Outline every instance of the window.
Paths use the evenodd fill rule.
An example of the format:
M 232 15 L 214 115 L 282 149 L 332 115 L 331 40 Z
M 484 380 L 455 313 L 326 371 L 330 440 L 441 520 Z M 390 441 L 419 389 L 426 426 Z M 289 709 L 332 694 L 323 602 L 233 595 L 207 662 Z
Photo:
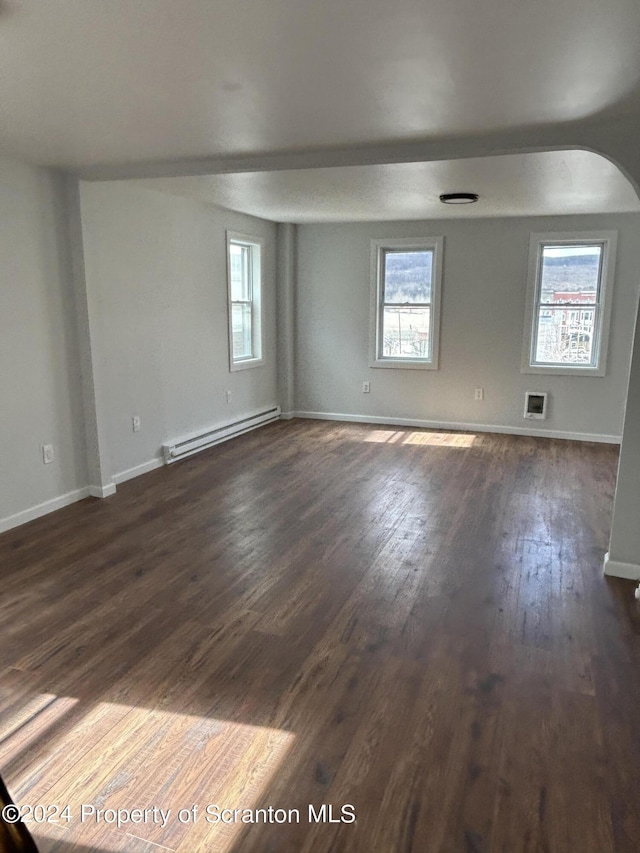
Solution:
M 438 346 L 441 280 L 441 260 L 443 249 L 443 237 L 422 240 L 373 240 L 371 246 L 371 291 L 372 295 L 371 322 L 371 367 L 420 368 L 436 369 L 438 365 Z
M 616 232 L 569 234 L 532 234 L 530 247 L 528 291 L 522 366 L 522 371 L 529 373 L 556 373 L 603 376 L 605 372 L 610 308 L 616 243 Z
M 230 367 L 232 371 L 261 365 L 263 361 L 262 354 L 262 329 L 261 306 L 262 279 L 261 272 L 261 259 L 263 241 L 258 238 L 227 232 L 228 288 L 229 310 L 229 337 Z

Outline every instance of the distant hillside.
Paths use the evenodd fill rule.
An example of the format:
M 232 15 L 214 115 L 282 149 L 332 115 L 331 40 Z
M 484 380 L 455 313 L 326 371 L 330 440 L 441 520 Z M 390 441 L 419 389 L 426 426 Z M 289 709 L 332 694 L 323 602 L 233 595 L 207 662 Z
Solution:
M 561 290 L 572 291 L 592 291 L 596 289 L 599 267 L 599 258 L 595 256 L 576 256 L 561 258 L 545 258 L 544 263 L 542 282 L 543 292 L 550 290 L 555 291 Z
M 386 273 L 386 295 L 387 301 L 403 302 L 408 301 L 428 301 L 431 295 L 432 255 L 426 252 L 387 254 Z M 542 282 L 543 293 L 558 291 L 595 291 L 599 268 L 599 257 L 586 255 L 561 258 L 545 258 Z
M 386 268 L 385 272 L 386 294 L 387 301 L 403 302 L 408 301 L 429 301 L 431 294 L 432 260 L 432 253 L 426 252 L 391 252 L 386 255 Z

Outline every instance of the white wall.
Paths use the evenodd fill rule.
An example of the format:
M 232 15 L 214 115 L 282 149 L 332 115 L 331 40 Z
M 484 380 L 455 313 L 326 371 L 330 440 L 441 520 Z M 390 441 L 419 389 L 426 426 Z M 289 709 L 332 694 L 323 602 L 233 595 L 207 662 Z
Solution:
M 620 455 L 615 498 L 612 518 L 609 550 L 605 558 L 605 570 L 607 574 L 640 581 L 640 309 L 636 321 L 636 331 L 632 355 L 624 422 L 623 439 Z
M 296 411 L 303 413 L 332 413 L 393 419 L 404 418 L 440 423 L 482 425 L 567 434 L 620 437 L 637 296 L 640 279 L 640 215 L 597 216 L 298 226 L 298 287 L 296 297 Z M 529 242 L 530 232 L 594 230 L 618 229 L 618 247 L 607 375 L 601 378 L 528 375 L 520 373 Z M 413 236 L 445 235 L 440 362 L 439 371 L 369 368 L 370 239 Z M 548 420 L 533 423 L 522 418 L 525 390 L 549 391 L 550 409 Z M 484 402 L 474 401 L 474 387 L 484 387 Z M 361 391 L 363 379 L 371 382 L 371 393 L 365 396 Z
M 275 224 L 228 211 L 191 199 L 185 199 L 120 182 L 80 184 L 85 264 L 94 366 L 96 401 L 111 477 L 120 475 L 157 457 L 164 442 L 277 401 L 275 257 Z M 265 238 L 263 313 L 265 365 L 233 373 L 229 372 L 227 320 L 226 228 Z M 142 429 L 134 434 L 130 422 L 134 413 L 141 417 Z M 232 403 L 226 403 L 225 390 L 232 390 Z
M 76 491 L 86 486 L 86 465 L 74 306 L 62 178 L 50 172 L 3 159 L 0 167 L 0 322 L 0 530 L 40 514 L 37 507 L 48 502 L 49 510 L 77 497 Z M 45 466 L 42 461 L 41 444 L 53 444 L 55 461 Z
M 295 411 L 490 426 L 598 436 L 620 436 L 640 272 L 640 215 L 593 217 L 300 226 L 292 253 L 297 258 L 295 294 L 281 294 L 281 328 L 276 327 L 275 224 L 124 183 L 82 183 L 80 191 L 95 402 L 107 480 L 157 459 L 163 441 L 278 401 L 276 338 L 286 343 L 291 330 L 282 327 L 294 304 Z M 63 178 L 52 173 L 7 160 L 0 162 L 0 448 L 0 530 L 86 494 L 89 481 L 85 444 L 79 348 Z M 531 231 L 600 229 L 617 229 L 619 240 L 607 376 L 566 378 L 524 375 L 519 370 L 523 329 L 528 243 Z M 445 246 L 440 371 L 378 370 L 369 367 L 369 245 L 371 238 L 412 236 L 444 234 Z M 265 239 L 265 366 L 233 373 L 228 370 L 225 229 L 252 233 Z M 546 390 L 551 394 L 550 418 L 544 423 L 525 422 L 521 416 L 525 389 Z M 41 444 L 54 444 L 55 463 L 42 465 Z M 143 420 L 139 434 L 130 429 L 133 413 Z M 472 400 L 475 386 L 485 387 L 485 401 Z M 360 393 L 364 379 L 371 381 L 371 395 Z M 232 403 L 226 404 L 225 390 L 232 390 Z

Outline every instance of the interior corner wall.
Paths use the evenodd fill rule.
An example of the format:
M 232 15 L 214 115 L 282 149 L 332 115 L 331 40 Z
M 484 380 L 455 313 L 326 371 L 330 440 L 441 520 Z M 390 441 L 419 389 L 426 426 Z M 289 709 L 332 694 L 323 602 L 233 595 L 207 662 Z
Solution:
M 150 190 L 132 182 L 80 183 L 85 270 L 93 355 L 96 402 L 108 448 L 111 476 L 117 481 L 151 466 L 160 458 L 162 443 L 277 402 L 275 254 L 275 224 L 200 202 Z M 227 308 L 226 229 L 264 238 L 263 346 L 265 365 L 232 373 L 229 369 Z M 141 421 L 140 432 L 132 432 L 132 417 L 137 414 Z M 231 402 L 226 402 L 226 391 L 231 391 Z
M 276 232 L 277 246 L 277 315 L 278 363 L 278 391 L 283 418 L 290 417 L 294 409 L 294 398 L 295 353 L 294 349 L 295 319 L 296 226 L 290 223 L 278 223 Z
M 609 440 L 620 440 L 640 271 L 640 215 L 623 215 L 453 220 L 298 226 L 297 256 L 295 409 L 300 414 L 395 421 L 402 419 L 427 423 Z M 531 232 L 591 231 L 618 230 L 618 244 L 607 370 L 605 377 L 535 375 L 520 373 L 524 323 L 529 241 Z M 375 238 L 438 236 L 445 237 L 439 370 L 382 369 L 369 367 L 370 241 Z M 548 419 L 533 422 L 523 418 L 524 397 L 527 390 L 549 392 Z M 484 401 L 474 401 L 474 388 L 484 388 Z M 370 381 L 371 393 L 362 394 L 362 381 Z
M 82 496 L 87 482 L 81 387 L 63 176 L 10 160 L 0 160 L 0 267 L 3 273 L 0 294 L 0 529 L 7 529 Z M 53 446 L 54 462 L 43 465 L 42 447 L 45 443 Z
M 640 319 L 640 306 L 636 322 L 636 331 L 632 355 L 624 424 L 623 439 L 620 455 L 615 497 L 612 519 L 609 551 L 605 558 L 605 570 L 607 574 L 640 581 Z

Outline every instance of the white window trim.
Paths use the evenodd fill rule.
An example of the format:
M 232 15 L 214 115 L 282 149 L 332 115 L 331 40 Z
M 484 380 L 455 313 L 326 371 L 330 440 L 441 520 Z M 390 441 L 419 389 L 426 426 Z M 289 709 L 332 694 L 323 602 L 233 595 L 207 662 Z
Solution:
M 233 372 L 258 367 L 264 364 L 263 331 L 263 318 L 262 303 L 264 280 L 264 248 L 265 242 L 263 238 L 239 232 L 227 231 L 226 236 L 227 283 L 228 296 L 227 300 L 228 324 L 229 370 Z M 252 328 L 254 357 L 234 360 L 233 349 L 232 300 L 230 250 L 231 243 L 239 243 L 250 246 L 260 251 L 252 253 L 253 290 L 252 295 Z M 256 280 L 258 285 L 256 295 L 255 288 Z
M 606 373 L 606 369 L 617 241 L 617 231 L 592 231 L 590 232 L 568 232 L 532 233 L 530 240 L 525 317 L 521 369 L 522 373 L 535 374 L 603 377 Z M 538 306 L 540 246 L 555 243 L 561 245 L 603 243 L 600 290 L 600 317 L 598 328 L 593 327 L 597 337 L 594 343 L 596 347 L 596 366 L 574 365 L 533 364 L 533 353 L 535 342 L 536 315 Z
M 444 237 L 371 239 L 371 262 L 370 349 L 370 367 L 378 368 L 438 370 L 439 354 L 440 322 L 442 277 L 442 266 L 444 246 Z M 430 360 L 384 357 L 380 355 L 380 334 L 382 322 L 381 310 L 383 289 L 381 277 L 381 254 L 384 249 L 395 249 L 420 251 L 433 250 L 431 317 L 431 356 Z

